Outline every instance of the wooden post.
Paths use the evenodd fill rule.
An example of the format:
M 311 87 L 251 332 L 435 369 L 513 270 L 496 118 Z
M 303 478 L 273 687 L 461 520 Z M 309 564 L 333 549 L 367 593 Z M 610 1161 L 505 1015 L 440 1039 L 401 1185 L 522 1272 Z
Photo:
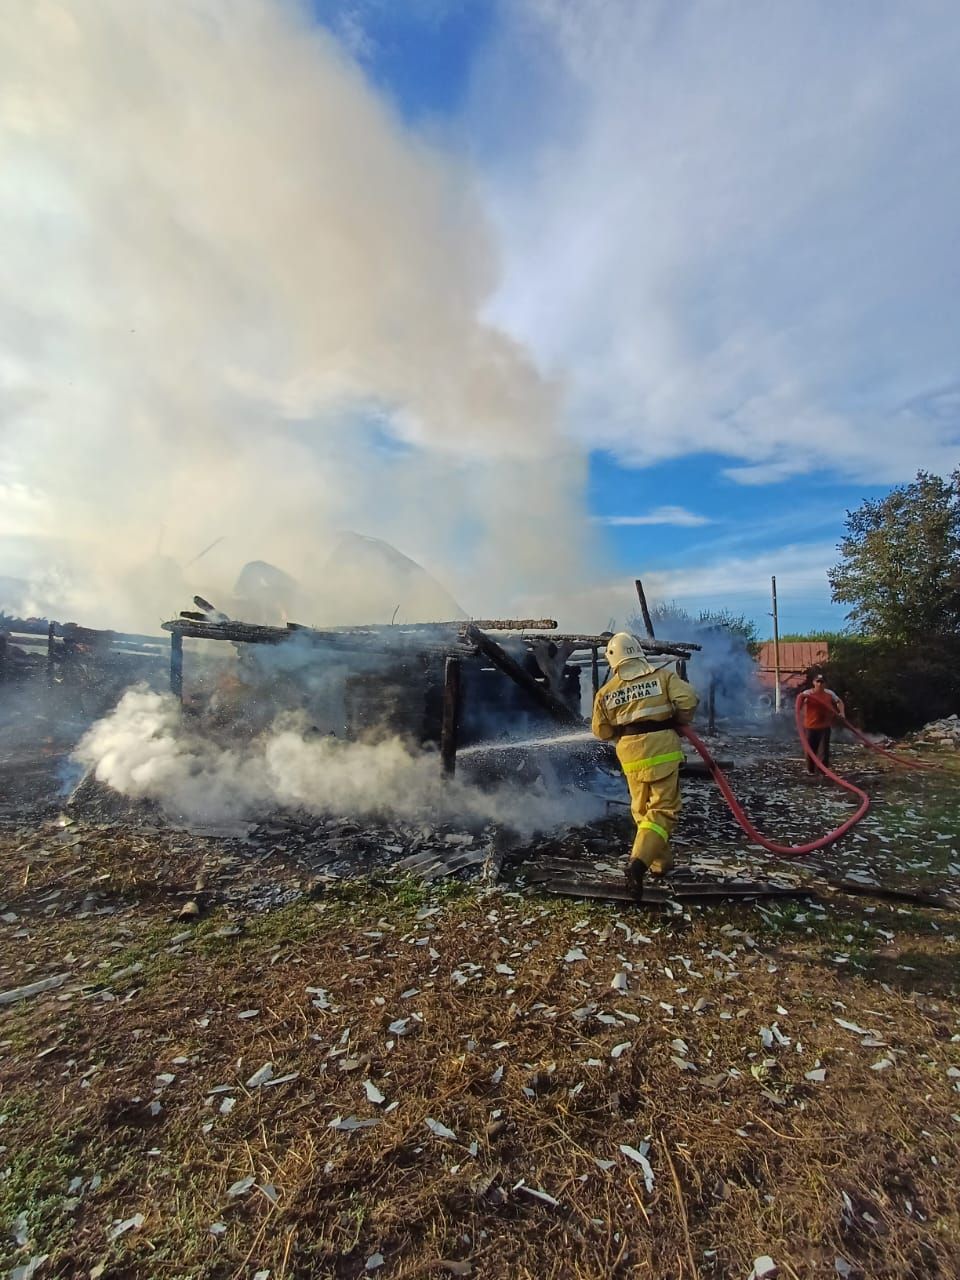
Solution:
M 779 715 L 781 708 L 780 650 L 779 645 L 778 616 L 776 578 L 772 575 L 772 613 L 774 638 L 775 692 L 775 714 Z
M 635 583 L 646 633 L 649 639 L 655 639 L 654 627 L 653 626 L 641 580 L 638 578 Z
M 55 643 L 55 623 L 50 622 L 48 627 L 47 638 L 47 656 L 46 675 L 48 684 L 52 687 L 54 683 L 54 665 Z
M 445 658 L 440 751 L 441 755 L 442 769 L 445 776 L 452 777 L 455 772 L 461 698 L 461 660 L 455 657 Z
M 183 692 L 183 635 L 177 631 L 171 633 L 170 664 L 170 691 L 176 698 L 182 702 Z
M 708 694 L 708 732 L 712 734 L 716 729 L 716 677 L 711 675 Z
M 593 694 L 595 697 L 600 687 L 599 676 L 599 664 L 598 649 L 596 645 L 591 648 L 591 668 L 592 688 Z

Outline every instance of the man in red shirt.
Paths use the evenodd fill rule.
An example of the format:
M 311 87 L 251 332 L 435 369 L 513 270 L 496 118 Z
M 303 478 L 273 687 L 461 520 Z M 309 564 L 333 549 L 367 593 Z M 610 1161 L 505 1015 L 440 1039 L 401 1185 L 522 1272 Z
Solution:
M 835 692 L 826 688 L 823 674 L 815 674 L 812 688 L 801 692 L 798 697 L 803 713 L 803 726 L 811 749 L 824 765 L 829 765 L 829 755 L 831 727 L 837 715 L 843 716 L 845 712 L 843 702 Z M 806 756 L 807 770 L 812 775 L 816 767 L 810 757 Z

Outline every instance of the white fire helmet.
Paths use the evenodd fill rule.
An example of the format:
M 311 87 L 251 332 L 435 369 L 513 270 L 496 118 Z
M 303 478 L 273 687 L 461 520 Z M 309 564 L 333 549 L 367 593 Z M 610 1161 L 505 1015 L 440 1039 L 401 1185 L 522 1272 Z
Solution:
M 631 678 L 638 675 L 650 673 L 653 669 L 647 660 L 640 644 L 634 635 L 626 632 L 618 632 L 612 636 L 606 647 L 605 656 L 612 672 L 624 678 Z

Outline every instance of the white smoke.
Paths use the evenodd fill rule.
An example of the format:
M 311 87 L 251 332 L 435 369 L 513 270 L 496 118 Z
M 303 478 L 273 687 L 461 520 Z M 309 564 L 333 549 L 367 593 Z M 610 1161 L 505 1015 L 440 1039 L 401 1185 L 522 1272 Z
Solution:
M 582 464 L 556 435 L 557 394 L 516 344 L 480 316 L 498 281 L 496 258 L 469 171 L 405 127 L 347 54 L 297 0 L 178 0 L 156 5 L 117 0 L 31 0 L 0 26 L 0 495 L 17 495 L 15 515 L 0 514 L 0 540 L 31 540 L 36 559 L 74 567 L 73 595 L 90 624 L 151 628 L 185 602 L 186 591 L 225 595 L 246 560 L 270 559 L 322 595 L 317 569 L 336 530 L 352 527 L 394 542 L 437 574 L 456 596 L 470 583 L 472 613 L 489 609 L 496 592 L 555 576 L 557 557 L 547 538 L 517 536 L 516 514 L 568 527 L 578 505 Z M 188 573 L 184 566 L 215 538 L 223 540 Z
M 761 687 L 758 680 L 758 668 L 743 631 L 744 621 L 721 613 L 694 618 L 676 602 L 653 601 L 649 609 L 657 637 L 666 642 L 692 643 L 699 647 L 691 654 L 688 666 L 688 680 L 696 689 L 701 699 L 696 723 L 702 727 L 707 724 L 709 695 L 712 686 L 717 717 L 738 719 L 755 718 Z M 644 621 L 635 613 L 627 619 L 627 628 L 641 637 L 645 634 Z M 657 659 L 657 664 L 673 665 L 674 660 Z
M 488 792 L 459 779 L 443 779 L 436 754 L 413 752 L 395 738 L 372 745 L 307 734 L 309 720 L 292 712 L 279 716 L 270 729 L 251 741 L 227 748 L 185 727 L 175 698 L 139 689 L 128 691 L 113 712 L 95 724 L 79 743 L 73 758 L 93 771 L 95 778 L 127 797 L 157 801 L 169 816 L 204 821 L 261 817 L 278 808 L 292 808 L 320 815 L 344 815 L 468 823 L 496 822 L 523 834 L 589 822 L 603 813 L 603 803 L 590 795 L 572 790 L 501 786 Z

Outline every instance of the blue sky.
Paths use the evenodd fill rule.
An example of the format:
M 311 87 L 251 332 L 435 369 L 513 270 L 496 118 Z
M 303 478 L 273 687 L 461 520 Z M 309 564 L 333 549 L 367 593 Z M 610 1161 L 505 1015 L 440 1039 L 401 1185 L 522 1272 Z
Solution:
M 627 615 L 637 574 L 655 597 L 749 614 L 767 632 L 770 576 L 776 573 L 784 631 L 839 626 L 826 579 L 847 510 L 926 469 L 945 474 L 960 461 L 960 252 L 960 11 L 952 0 L 813 0 L 798 6 L 739 0 L 191 0 L 142 9 L 117 0 L 78 10 L 53 0 L 0 43 L 1 236 L 9 249 L 0 267 L 0 574 L 33 573 L 37 547 L 76 543 L 101 577 L 75 603 L 92 615 L 158 546 L 181 566 L 219 537 L 196 589 L 227 587 L 246 558 L 271 558 L 300 578 L 315 576 L 322 540 L 344 527 L 387 539 L 434 571 L 472 614 L 558 612 L 580 627 Z M 45 565 L 54 587 L 70 578 Z
M 954 58 L 960 49 L 960 14 L 948 3 L 813 3 L 793 11 L 743 0 L 725 4 L 459 0 L 392 3 L 316 4 L 317 18 L 350 42 L 370 77 L 413 125 L 440 137 L 475 164 L 500 236 L 502 276 L 491 314 L 532 348 L 540 368 L 566 382 L 568 430 L 589 451 L 588 511 L 604 538 L 604 574 L 649 574 L 656 588 L 693 606 L 741 608 L 767 629 L 769 574 L 777 572 L 783 629 L 838 627 L 844 612 L 830 602 L 825 572 L 841 534 L 844 512 L 926 467 L 947 470 L 960 456 L 956 353 L 958 196 Z

